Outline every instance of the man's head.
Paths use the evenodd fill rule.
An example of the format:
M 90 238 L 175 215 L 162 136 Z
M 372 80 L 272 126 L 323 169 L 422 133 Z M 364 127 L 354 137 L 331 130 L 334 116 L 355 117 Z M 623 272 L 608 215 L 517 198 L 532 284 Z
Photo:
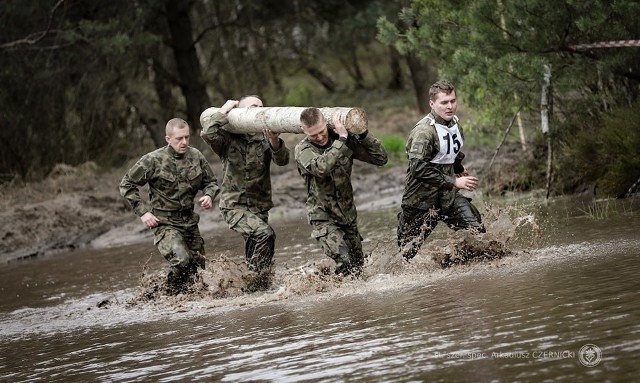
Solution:
M 173 118 L 167 122 L 166 129 L 166 134 L 165 138 L 167 142 L 177 153 L 182 154 L 186 153 L 188 149 L 189 145 L 190 131 L 189 126 L 185 120 L 178 118 Z
M 244 95 L 246 96 L 242 96 L 239 100 L 238 107 L 243 108 L 263 107 L 263 103 L 261 99 L 256 95 Z M 257 135 L 257 133 L 247 133 L 247 136 L 253 137 Z
M 303 110 L 300 117 L 300 120 L 303 131 L 310 139 L 313 143 L 323 146 L 327 144 L 328 140 L 327 122 L 319 109 L 314 107 L 310 107 Z
M 263 107 L 263 103 L 261 99 L 256 95 L 245 95 L 240 98 L 239 101 L 238 107 L 242 108 L 259 107 Z
M 446 80 L 440 80 L 432 85 L 429 90 L 429 105 L 433 112 L 446 121 L 451 121 L 457 110 L 457 102 L 455 89 L 452 83 Z

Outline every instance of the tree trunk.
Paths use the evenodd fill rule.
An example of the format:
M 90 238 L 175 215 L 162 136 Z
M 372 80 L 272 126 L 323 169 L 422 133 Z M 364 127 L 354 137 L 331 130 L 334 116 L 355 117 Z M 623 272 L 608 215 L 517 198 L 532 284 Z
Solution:
M 144 116 L 140 116 L 140 121 L 143 125 L 149 134 L 154 143 L 155 147 L 159 148 L 166 145 L 165 134 L 165 129 L 166 123 L 161 122 L 154 118 L 145 118 Z
M 356 52 L 355 46 L 351 51 L 351 52 L 348 58 L 351 59 L 351 63 L 345 58 L 341 58 L 340 61 L 344 67 L 347 72 L 354 81 L 356 89 L 364 89 L 365 87 L 363 74 L 359 64 Z
M 546 198 L 548 199 L 550 195 L 551 180 L 552 174 L 552 157 L 553 159 L 552 143 L 550 129 L 549 117 L 552 113 L 551 70 L 550 65 L 544 64 L 544 83 L 541 95 L 541 127 L 542 133 L 546 136 L 548 156 L 547 157 L 546 184 Z
M 175 116 L 179 103 L 172 91 L 172 84 L 166 81 L 166 77 L 159 73 L 157 68 L 161 68 L 161 64 L 158 60 L 154 60 L 151 66 L 150 70 L 153 80 L 153 84 L 158 100 L 158 105 L 160 109 L 157 114 L 163 118 L 160 119 L 167 121 Z
M 424 114 L 428 113 L 430 109 L 429 106 L 429 99 L 428 90 L 430 86 L 430 76 L 428 68 L 422 60 L 414 54 L 410 53 L 406 57 L 411 74 L 413 84 L 418 104 L 419 111 Z
M 270 60 L 268 64 L 271 77 L 273 83 L 276 89 L 279 94 L 285 92 L 278 70 L 277 66 L 274 64 L 274 60 Z
M 500 16 L 500 23 L 503 34 L 505 41 L 509 40 L 504 12 L 503 4 L 501 0 L 497 0 L 497 5 L 499 10 Z M 518 112 L 516 116 L 519 130 L 520 141 L 523 152 L 526 152 L 527 148 L 526 139 L 524 131 L 524 127 L 520 113 Z M 514 92 L 514 99 L 519 103 L 519 98 L 516 92 Z M 509 66 L 509 70 L 511 71 L 514 69 L 510 63 Z
M 520 112 L 518 112 L 515 117 L 517 122 L 518 128 L 521 147 L 522 151 L 525 152 L 527 151 L 527 147 L 526 138 L 524 130 L 524 126 Z M 519 104 L 520 100 L 520 99 L 517 93 L 515 91 L 514 93 L 514 98 Z
M 186 101 L 187 113 L 187 121 L 191 128 L 192 133 L 196 131 L 201 109 L 203 105 L 210 105 L 210 101 L 206 91 L 196 50 L 193 38 L 192 25 L 189 15 L 190 1 L 186 0 L 166 0 L 166 16 L 170 34 L 170 45 L 173 51 L 177 67 L 180 84 L 179 84 Z
M 525 153 L 527 150 L 527 145 L 526 138 L 524 130 L 524 125 L 520 113 L 518 113 L 517 117 L 517 121 L 519 130 L 519 134 L 521 146 L 521 148 Z
M 265 129 L 269 129 L 276 133 L 303 133 L 300 123 L 300 116 L 305 107 L 262 107 L 258 108 L 235 108 L 228 112 L 228 117 L 229 123 L 224 129 L 232 133 L 257 133 L 261 132 Z M 366 112 L 362 109 L 358 108 L 337 107 L 333 108 L 320 108 L 320 110 L 327 121 L 328 128 L 333 129 L 333 116 L 337 113 L 346 113 L 346 118 L 345 127 L 351 134 L 359 134 L 366 131 L 368 122 Z M 204 129 L 212 124 L 212 115 L 220 110 L 212 106 L 201 113 L 200 122 Z
M 306 65 L 305 70 L 325 88 L 328 92 L 333 93 L 336 91 L 337 86 L 334 80 L 330 77 L 324 73 L 318 68 L 314 66 L 309 64 L 304 64 Z
M 391 90 L 399 90 L 403 89 L 404 85 L 404 79 L 402 74 L 402 70 L 400 62 L 401 55 L 399 53 L 393 46 L 389 46 L 390 56 L 390 60 L 391 78 L 387 86 Z

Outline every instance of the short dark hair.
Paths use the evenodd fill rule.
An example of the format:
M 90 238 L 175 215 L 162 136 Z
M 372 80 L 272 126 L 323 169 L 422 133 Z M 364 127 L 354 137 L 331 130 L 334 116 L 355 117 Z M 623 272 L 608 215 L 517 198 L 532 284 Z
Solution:
M 429 88 L 429 99 L 432 101 L 436 101 L 438 93 L 443 93 L 447 95 L 455 91 L 455 87 L 450 81 L 446 80 L 440 80 L 435 83 Z
M 322 115 L 321 111 L 315 107 L 310 107 L 303 110 L 300 116 L 300 120 L 301 124 L 305 127 L 310 127 L 317 124 L 320 120 Z
M 247 94 L 242 96 L 241 96 L 238 101 L 241 101 L 247 98 L 253 97 L 259 99 L 264 103 L 264 100 L 259 95 L 255 94 Z
M 169 120 L 166 125 L 165 132 L 167 136 L 172 136 L 174 130 L 177 129 L 181 129 L 186 127 L 188 128 L 189 127 L 188 123 L 184 120 L 180 118 L 174 118 L 170 120 Z

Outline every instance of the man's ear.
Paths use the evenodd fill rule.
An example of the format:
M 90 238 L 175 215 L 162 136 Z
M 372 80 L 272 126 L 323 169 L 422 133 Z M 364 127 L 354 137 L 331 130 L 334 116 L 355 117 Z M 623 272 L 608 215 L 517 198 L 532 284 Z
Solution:
M 166 142 L 170 144 L 170 141 L 171 137 L 167 135 L 166 137 L 165 135 L 165 138 Z

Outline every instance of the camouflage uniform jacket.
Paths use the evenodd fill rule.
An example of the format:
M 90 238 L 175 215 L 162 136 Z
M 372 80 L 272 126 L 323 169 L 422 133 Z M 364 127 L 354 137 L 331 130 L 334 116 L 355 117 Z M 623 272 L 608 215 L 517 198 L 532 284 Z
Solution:
M 254 213 L 267 211 L 273 207 L 270 168 L 271 161 L 280 166 L 288 165 L 290 153 L 283 140 L 280 138 L 280 148 L 275 152 L 271 147 L 269 141 L 261 134 L 253 138 L 243 134 L 232 134 L 220 128 L 228 123 L 227 115 L 221 113 L 217 113 L 212 116 L 211 125 L 204 127 L 200 135 L 221 159 L 223 163 L 223 172 L 222 189 L 220 204 L 220 209 L 246 209 Z
M 381 166 L 387 163 L 387 154 L 384 148 L 378 140 L 370 136 L 365 136 L 360 139 L 349 135 L 346 143 L 341 142 L 335 133 L 329 131 L 329 141 L 325 147 L 316 146 L 307 136 L 295 147 L 295 156 L 298 170 L 305 180 L 307 191 L 307 198 L 306 205 L 309 222 L 316 221 L 331 221 L 337 224 L 346 225 L 356 221 L 357 215 L 351 182 L 351 176 L 353 160 L 356 159 L 376 165 Z
M 191 146 L 185 154 L 179 154 L 170 146 L 168 145 L 145 155 L 133 165 L 123 178 L 119 187 L 120 193 L 129 203 L 137 215 L 141 216 L 150 210 L 142 202 L 138 188 L 149 183 L 149 200 L 153 209 L 168 211 L 174 211 L 193 210 L 195 196 L 199 190 L 214 199 L 220 191 L 215 176 L 203 154 Z
M 408 158 L 408 165 L 402 202 L 402 207 L 411 207 L 426 210 L 433 208 L 446 212 L 450 209 L 457 193 L 457 189 L 454 185 L 456 178 L 455 174 L 464 171 L 461 162 L 465 155 L 460 151 L 463 141 L 463 132 L 456 116 L 448 123 L 438 116 L 434 117 L 435 113 L 431 112 L 417 123 L 409 135 L 406 146 Z M 440 139 L 435 127 L 436 123 L 452 127 L 457 123 L 460 137 L 446 135 L 451 149 L 458 153 L 450 163 L 437 163 L 431 162 L 440 151 Z

